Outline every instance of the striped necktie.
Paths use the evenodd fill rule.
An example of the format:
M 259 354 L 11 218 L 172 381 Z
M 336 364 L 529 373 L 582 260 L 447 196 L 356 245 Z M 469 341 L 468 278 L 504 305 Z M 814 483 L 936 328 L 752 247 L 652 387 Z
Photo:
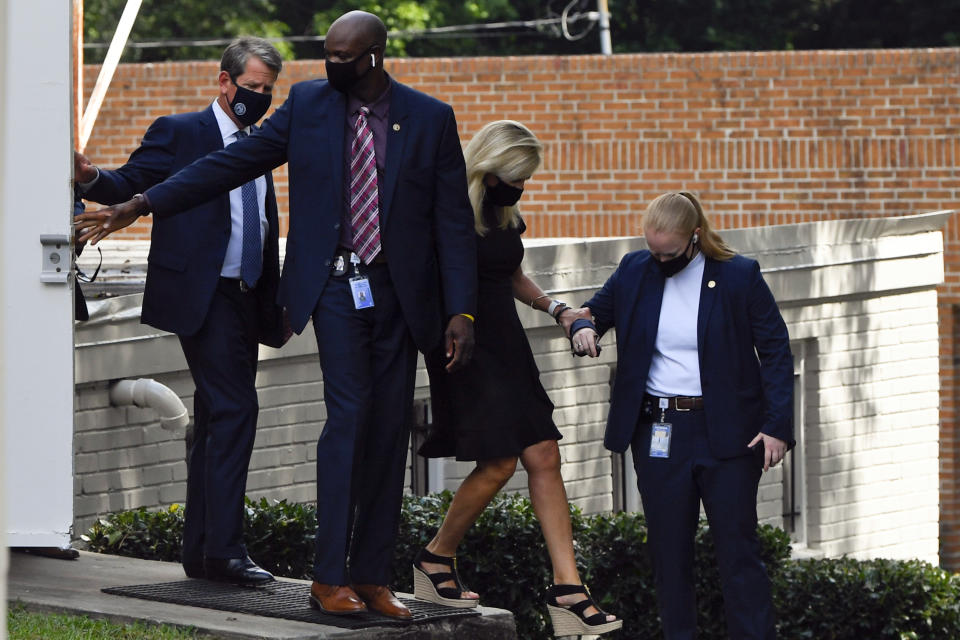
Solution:
M 262 272 L 262 251 L 260 213 L 257 198 L 255 180 L 251 180 L 241 186 L 241 198 L 243 214 L 241 263 L 241 279 L 248 287 L 253 288 L 256 284 Z M 236 132 L 237 139 L 241 140 L 247 136 L 247 132 L 241 129 Z
M 354 251 L 366 264 L 370 264 L 381 249 L 380 239 L 377 170 L 373 135 L 368 125 L 367 117 L 370 113 L 368 107 L 361 107 L 355 126 L 355 135 L 351 149 L 351 179 L 350 194 L 351 223 Z

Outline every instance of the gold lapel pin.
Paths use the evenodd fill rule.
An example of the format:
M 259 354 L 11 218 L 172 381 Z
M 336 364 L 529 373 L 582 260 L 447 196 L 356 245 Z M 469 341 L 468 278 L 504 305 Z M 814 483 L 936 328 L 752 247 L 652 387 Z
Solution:
M 398 131 L 400 130 L 400 124 L 398 123 L 394 123 L 392 126 L 393 131 L 397 132 Z
M 713 288 L 716 286 L 716 282 L 714 280 L 710 280 L 707 284 L 708 288 Z

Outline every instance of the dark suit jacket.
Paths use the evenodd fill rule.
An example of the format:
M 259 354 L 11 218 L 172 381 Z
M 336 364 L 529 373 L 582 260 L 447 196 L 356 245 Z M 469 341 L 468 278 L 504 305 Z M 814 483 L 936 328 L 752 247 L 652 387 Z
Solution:
M 179 335 L 190 336 L 197 332 L 203 324 L 220 275 L 231 231 L 229 191 L 224 191 L 184 208 L 185 216 L 156 217 L 153 223 L 141 322 Z M 212 106 L 203 111 L 162 117 L 156 120 L 145 133 L 141 144 L 124 166 L 112 171 L 101 170 L 99 180 L 87 191 L 86 198 L 108 205 L 123 202 L 159 183 L 199 158 L 224 148 L 221 134 Z M 278 347 L 283 344 L 282 309 L 275 303 L 279 279 L 278 216 L 272 177 L 268 172 L 260 172 L 249 179 L 266 173 L 267 184 L 266 213 L 269 228 L 265 241 L 262 276 L 256 287 L 260 313 L 260 342 Z
M 467 195 L 464 163 L 452 107 L 393 80 L 390 106 L 385 174 L 380 183 L 380 224 L 383 250 L 405 320 L 419 349 L 426 352 L 440 341 L 444 316 L 475 312 L 476 286 L 476 253 L 472 211 Z M 287 308 L 292 330 L 302 332 L 325 286 L 339 238 L 343 200 L 345 96 L 321 79 L 294 84 L 286 101 L 255 134 L 203 159 L 145 193 L 158 221 L 179 217 L 188 225 L 190 216 L 174 215 L 288 161 L 290 192 L 290 225 L 278 301 Z
M 700 374 L 710 446 L 714 457 L 727 458 L 749 454 L 748 443 L 759 431 L 793 444 L 793 363 L 786 326 L 756 261 L 737 255 L 727 262 L 706 258 L 702 284 L 697 326 Z M 646 250 L 627 254 L 599 292 L 585 304 L 594 314 L 599 333 L 617 327 L 618 364 L 605 437 L 605 447 L 621 453 L 629 446 L 640 417 L 641 405 L 655 345 L 665 279 Z

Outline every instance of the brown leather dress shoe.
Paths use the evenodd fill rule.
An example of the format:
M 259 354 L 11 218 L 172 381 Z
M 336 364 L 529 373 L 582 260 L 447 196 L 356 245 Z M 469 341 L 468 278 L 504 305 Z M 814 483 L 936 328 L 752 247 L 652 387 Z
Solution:
M 348 585 L 332 585 L 322 584 L 315 581 L 311 584 L 310 603 L 312 607 L 326 613 L 334 615 L 348 615 L 361 613 L 367 610 L 366 605 Z
M 351 584 L 353 589 L 367 605 L 368 609 L 388 617 L 398 620 L 410 621 L 413 617 L 410 611 L 387 586 L 368 584 Z

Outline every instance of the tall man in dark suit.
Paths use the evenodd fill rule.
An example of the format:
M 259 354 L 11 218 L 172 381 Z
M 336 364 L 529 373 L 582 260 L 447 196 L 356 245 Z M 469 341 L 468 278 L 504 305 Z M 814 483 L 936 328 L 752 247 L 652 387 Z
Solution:
M 151 211 L 157 219 L 166 218 L 266 170 L 288 161 L 291 200 L 290 227 L 278 301 L 287 308 L 292 329 L 300 333 L 312 315 L 318 346 L 328 416 L 317 447 L 318 526 L 311 603 L 322 610 L 342 615 L 371 609 L 395 618 L 410 619 L 410 613 L 387 587 L 398 522 L 412 406 L 417 349 L 428 351 L 444 338 L 451 371 L 468 361 L 472 349 L 476 283 L 476 252 L 472 212 L 467 195 L 464 163 L 452 108 L 394 80 L 382 70 L 387 31 L 378 17 L 357 10 L 340 17 L 330 28 L 325 39 L 327 80 L 306 81 L 293 86 L 286 102 L 251 138 L 207 157 L 128 203 L 83 216 L 78 228 L 95 241 Z
M 282 311 L 276 302 L 279 277 L 277 208 L 271 174 L 263 170 L 236 182 L 235 188 L 178 209 L 187 215 L 158 217 L 153 222 L 141 322 L 177 334 L 196 386 L 193 436 L 188 448 L 188 478 L 182 561 L 187 576 L 249 584 L 268 582 L 274 578 L 250 559 L 243 543 L 243 500 L 259 409 L 255 381 L 259 343 L 282 346 Z M 152 124 L 127 163 L 114 171 L 98 170 L 82 154 L 75 154 L 75 175 L 87 198 L 105 204 L 124 202 L 209 153 L 223 148 L 248 135 L 250 127 L 265 114 L 283 61 L 279 53 L 267 40 L 247 37 L 233 41 L 222 56 L 217 99 L 203 111 L 161 117 Z

